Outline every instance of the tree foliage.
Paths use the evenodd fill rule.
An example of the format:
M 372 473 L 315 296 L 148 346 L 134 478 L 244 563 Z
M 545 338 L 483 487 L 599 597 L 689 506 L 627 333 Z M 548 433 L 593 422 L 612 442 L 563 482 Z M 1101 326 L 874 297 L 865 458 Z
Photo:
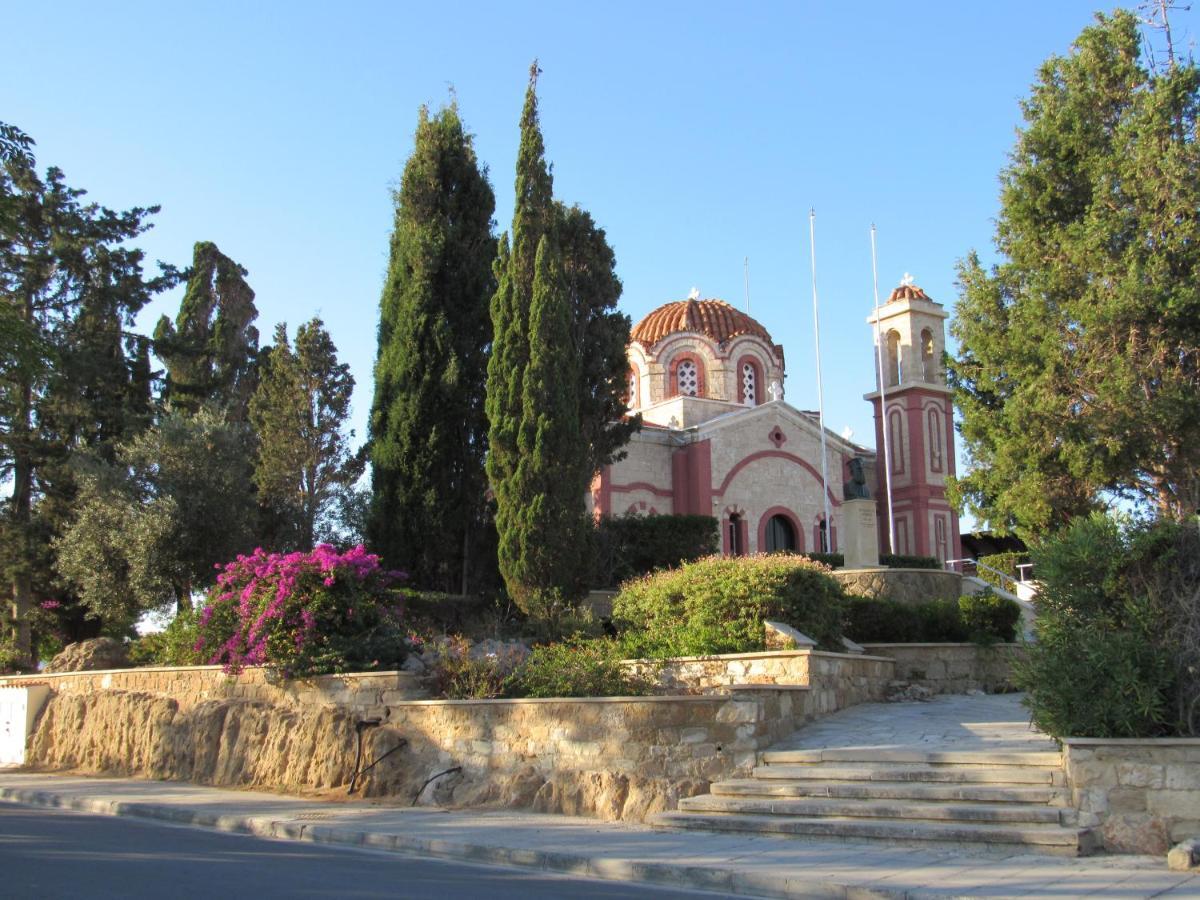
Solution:
M 496 498 L 499 565 L 510 594 L 526 608 L 537 594 L 577 595 L 584 587 L 592 546 L 583 518 L 583 497 L 593 473 L 616 456 L 639 422 L 624 422 L 625 347 L 629 336 L 629 319 L 615 310 L 621 284 L 614 274 L 615 257 L 602 232 L 584 210 L 556 203 L 538 118 L 536 86 L 539 69 L 533 63 L 522 116 L 511 241 L 503 235 L 495 267 L 497 286 L 491 305 L 493 339 L 487 385 L 489 432 L 488 475 Z
M 319 527 L 331 512 L 341 493 L 350 489 L 362 473 L 362 461 L 351 453 L 349 443 L 354 433 L 344 431 L 354 385 L 348 364 L 338 363 L 336 348 L 320 319 L 315 317 L 297 330 L 295 349 L 290 344 L 285 323 L 276 327 L 275 344 L 264 352 L 265 365 L 250 404 L 250 421 L 258 439 L 254 476 L 259 502 L 274 509 L 283 523 L 284 544 L 304 550 L 313 548 Z
M 29 659 L 33 643 L 28 621 L 36 599 L 53 600 L 65 620 L 74 604 L 73 597 L 49 595 L 55 588 L 49 540 L 66 526 L 75 497 L 76 480 L 68 461 L 80 453 L 111 459 L 115 444 L 145 425 L 148 413 L 145 345 L 124 331 L 151 296 L 173 283 L 170 271 L 154 279 L 144 276 L 142 252 L 127 243 L 148 228 L 147 220 L 157 206 L 117 212 L 84 200 L 85 191 L 67 186 L 63 172 L 52 166 L 42 178 L 36 171 L 32 139 L 7 124 L 0 128 L 0 327 L 5 339 L 0 358 L 0 476 L 12 484 L 2 517 L 5 579 L 9 586 L 11 628 L 18 655 Z
M 257 381 L 256 361 L 259 335 L 252 323 L 257 317 L 253 291 L 245 280 L 246 270 L 221 252 L 215 244 L 207 241 L 196 243 L 182 303 L 175 322 L 163 315 L 154 334 L 156 352 L 166 365 L 166 378 L 162 398 L 176 411 L 194 413 L 206 404 L 213 404 L 224 412 L 230 421 L 245 422 Z
M 454 104 L 431 117 L 426 109 L 420 110 L 414 148 L 394 197 L 396 210 L 388 274 L 381 300 L 370 447 L 374 496 L 369 528 L 372 544 L 389 564 L 410 571 L 414 584 L 448 591 L 465 590 L 470 563 L 483 559 L 486 542 L 484 457 L 488 446 L 483 405 L 487 345 L 492 337 L 487 304 L 495 286 L 491 266 L 495 251 L 493 231 L 494 194 Z
M 995 241 L 1002 260 L 989 270 L 972 253 L 959 266 L 961 296 L 952 330 L 961 350 L 949 366 L 971 467 L 956 489 L 967 507 L 992 527 L 1030 536 L 1089 512 L 1107 495 L 1131 498 L 1173 518 L 1194 512 L 1200 504 L 1200 151 L 1196 138 L 1200 72 L 1192 63 L 1175 63 L 1153 74 L 1142 64 L 1136 18 L 1119 11 L 1083 31 L 1069 56 L 1048 59 L 1023 107 L 1025 123 L 1005 172 Z

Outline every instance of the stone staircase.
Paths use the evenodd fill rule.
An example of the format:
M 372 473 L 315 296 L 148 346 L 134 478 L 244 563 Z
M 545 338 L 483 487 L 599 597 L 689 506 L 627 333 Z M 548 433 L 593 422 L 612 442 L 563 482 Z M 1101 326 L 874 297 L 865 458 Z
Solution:
M 869 748 L 856 748 L 767 751 L 749 778 L 713 783 L 711 793 L 679 801 L 679 811 L 659 814 L 651 822 L 655 827 L 806 836 L 834 839 L 873 839 L 896 843 L 981 844 L 1005 850 L 1021 849 L 1058 855 L 1086 855 L 1094 849 L 1090 831 L 1076 827 L 1058 752 L 1026 751 L 933 751 Z

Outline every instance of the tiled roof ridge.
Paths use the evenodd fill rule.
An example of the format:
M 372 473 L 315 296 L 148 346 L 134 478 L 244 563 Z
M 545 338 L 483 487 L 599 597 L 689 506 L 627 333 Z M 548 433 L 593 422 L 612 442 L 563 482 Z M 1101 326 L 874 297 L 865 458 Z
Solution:
M 632 330 L 631 339 L 650 347 L 669 334 L 681 332 L 701 333 L 720 343 L 745 334 L 754 335 L 773 345 L 773 341 L 765 328 L 756 320 L 721 299 L 688 299 L 665 304 L 648 313 Z

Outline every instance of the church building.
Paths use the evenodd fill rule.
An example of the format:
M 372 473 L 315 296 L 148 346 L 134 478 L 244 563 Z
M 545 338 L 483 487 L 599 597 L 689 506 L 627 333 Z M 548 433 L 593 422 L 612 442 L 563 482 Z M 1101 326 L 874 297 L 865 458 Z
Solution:
M 722 552 L 729 556 L 788 549 L 800 552 L 838 551 L 844 485 L 851 479 L 850 460 L 860 460 L 877 507 L 880 552 L 932 556 L 944 561 L 962 556 L 957 517 L 945 499 L 945 482 L 955 465 L 951 397 L 941 365 L 946 311 L 919 288 L 905 282 L 878 311 L 886 383 L 865 396 L 875 409 L 876 449 L 859 446 L 826 429 L 826 485 L 832 521 L 827 523 L 822 488 L 821 429 L 817 413 L 796 409 L 783 399 L 784 352 L 761 323 L 721 300 L 694 297 L 658 307 L 633 327 L 628 353 L 629 407 L 643 416 L 644 428 L 630 440 L 625 458 L 604 468 L 594 480 L 589 500 L 595 517 L 631 514 L 704 514 L 720 522 Z M 888 480 L 884 465 L 885 426 L 895 530 L 894 548 L 889 546 Z M 864 353 L 863 364 L 879 369 Z M 875 314 L 866 321 L 875 329 Z

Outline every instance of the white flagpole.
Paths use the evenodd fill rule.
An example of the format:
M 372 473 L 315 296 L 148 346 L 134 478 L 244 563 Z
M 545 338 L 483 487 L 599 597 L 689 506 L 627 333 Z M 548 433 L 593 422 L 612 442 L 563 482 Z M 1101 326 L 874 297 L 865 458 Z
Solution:
M 894 511 L 892 499 L 892 472 L 886 402 L 886 381 L 884 369 L 877 268 L 876 237 L 876 228 L 873 223 L 870 229 L 875 312 L 875 337 L 880 398 L 880 417 L 884 456 L 885 481 L 887 495 L 888 521 L 888 551 L 895 554 L 895 530 Z
M 748 315 L 751 309 L 750 304 L 749 268 L 748 255 L 744 259 L 744 284 L 746 311 Z
M 816 368 L 818 399 L 818 409 L 821 450 L 822 496 L 824 503 L 824 513 L 826 544 L 825 552 L 833 552 L 833 524 L 828 487 L 826 432 L 824 421 L 822 376 L 821 371 L 820 333 L 815 254 L 815 210 L 810 208 L 810 243 L 815 343 L 816 353 Z

